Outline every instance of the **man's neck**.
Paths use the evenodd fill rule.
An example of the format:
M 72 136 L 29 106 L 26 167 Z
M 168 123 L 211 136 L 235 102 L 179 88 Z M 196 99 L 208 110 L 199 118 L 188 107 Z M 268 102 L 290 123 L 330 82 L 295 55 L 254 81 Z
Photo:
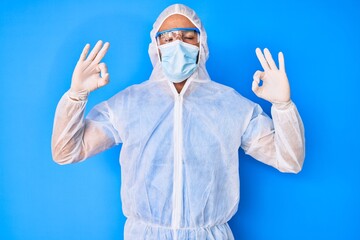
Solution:
M 185 81 L 178 83 L 174 83 L 174 85 L 178 93 L 180 93 L 184 86 L 186 82 L 186 79 Z

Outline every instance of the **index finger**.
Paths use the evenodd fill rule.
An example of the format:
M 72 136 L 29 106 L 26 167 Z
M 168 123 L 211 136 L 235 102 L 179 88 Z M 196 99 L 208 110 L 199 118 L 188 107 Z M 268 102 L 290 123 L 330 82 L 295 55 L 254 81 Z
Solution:
M 110 45 L 109 42 L 106 42 L 101 49 L 94 60 L 95 63 L 99 63 L 105 55 L 106 54 L 108 50 Z
M 256 54 L 260 63 L 265 71 L 271 70 L 270 69 L 270 68 L 267 61 L 266 60 L 263 54 L 260 49 L 261 48 L 256 48 Z

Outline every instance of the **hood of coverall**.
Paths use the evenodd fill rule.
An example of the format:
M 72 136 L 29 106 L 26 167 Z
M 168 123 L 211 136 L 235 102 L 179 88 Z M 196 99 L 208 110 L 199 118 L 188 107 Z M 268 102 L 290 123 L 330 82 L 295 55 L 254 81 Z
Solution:
M 206 81 L 210 80 L 207 70 L 205 65 L 209 55 L 209 52 L 207 42 L 207 35 L 203 25 L 202 25 L 201 21 L 197 15 L 194 10 L 182 4 L 174 4 L 166 8 L 159 16 L 153 25 L 152 31 L 150 32 L 151 42 L 148 50 L 151 61 L 154 68 L 150 77 L 150 80 L 167 80 L 163 72 L 156 40 L 155 38 L 156 34 L 163 23 L 165 19 L 172 15 L 177 14 L 183 15 L 189 19 L 200 31 L 200 48 L 199 55 L 198 66 L 196 70 L 190 78 L 193 81 Z

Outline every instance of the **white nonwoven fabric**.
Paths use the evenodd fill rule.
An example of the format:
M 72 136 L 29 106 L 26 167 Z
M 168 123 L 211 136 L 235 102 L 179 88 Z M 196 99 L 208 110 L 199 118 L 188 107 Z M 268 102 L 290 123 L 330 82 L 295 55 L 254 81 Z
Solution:
M 304 128 L 299 114 L 294 103 L 272 106 L 272 120 L 263 112 L 260 106 L 243 97 L 233 89 L 210 80 L 205 65 L 209 53 L 206 40 L 206 32 L 194 11 L 183 5 L 175 4 L 164 10 L 156 21 L 151 32 L 152 41 L 149 47 L 149 53 L 154 69 L 149 80 L 137 85 L 131 86 L 93 108 L 85 119 L 84 114 L 87 99 L 79 96 L 79 101 L 69 97 L 69 91 L 63 96 L 58 105 L 55 116 L 52 143 L 53 159 L 61 165 L 81 161 L 122 142 L 120 158 L 121 170 L 121 196 L 124 215 L 128 218 L 125 227 L 125 239 L 214 239 L 218 240 L 234 238 L 227 223 L 236 212 L 240 198 L 238 149 L 242 147 L 246 152 L 258 160 L 283 172 L 297 172 L 301 170 L 304 158 Z M 180 94 L 176 90 L 173 84 L 168 81 L 162 72 L 156 46 L 155 35 L 162 23 L 168 16 L 176 13 L 186 15 L 200 30 L 201 40 L 199 66 L 196 71 L 187 81 Z

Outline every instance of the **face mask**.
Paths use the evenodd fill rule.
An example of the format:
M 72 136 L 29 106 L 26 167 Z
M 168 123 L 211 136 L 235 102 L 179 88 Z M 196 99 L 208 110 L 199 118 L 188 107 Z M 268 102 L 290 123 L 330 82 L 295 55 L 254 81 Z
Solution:
M 178 83 L 183 81 L 190 77 L 192 73 L 196 70 L 197 66 L 197 59 L 199 51 L 199 47 L 195 46 L 191 44 L 185 43 L 177 39 L 176 41 L 166 44 L 158 46 L 161 52 L 161 61 L 163 70 L 165 74 L 171 82 Z

